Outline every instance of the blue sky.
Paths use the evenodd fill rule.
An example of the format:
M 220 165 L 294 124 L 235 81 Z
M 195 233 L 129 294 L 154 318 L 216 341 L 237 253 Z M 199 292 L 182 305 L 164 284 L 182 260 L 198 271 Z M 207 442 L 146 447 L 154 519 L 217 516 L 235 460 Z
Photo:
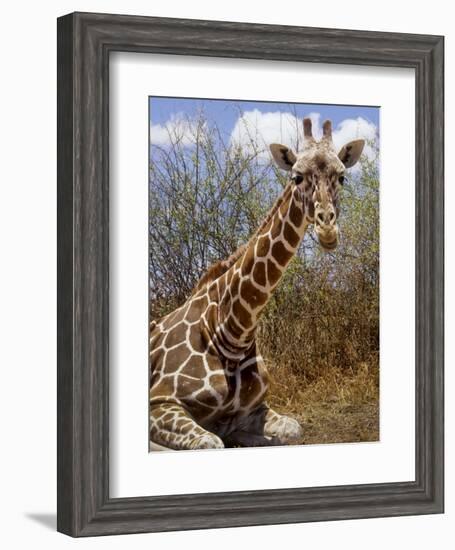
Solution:
M 263 113 L 270 112 L 278 112 L 287 113 L 292 112 L 289 104 L 284 103 L 203 99 L 180 98 L 150 97 L 150 122 L 154 125 L 164 125 L 179 112 L 194 118 L 202 108 L 210 120 L 214 120 L 225 135 L 230 135 L 238 118 L 238 107 L 244 112 L 257 110 Z M 322 120 L 331 119 L 335 129 L 343 120 L 361 118 L 379 128 L 379 107 L 337 105 L 298 103 L 293 105 L 297 117 L 302 118 L 311 113 L 319 113 Z
M 179 143 L 184 147 L 190 148 L 195 144 L 197 132 L 197 120 L 202 110 L 206 126 L 216 125 L 220 132 L 225 146 L 230 145 L 240 146 L 243 150 L 259 151 L 259 158 L 270 159 L 269 144 L 274 143 L 281 143 L 296 150 L 300 150 L 303 139 L 303 128 L 302 119 L 309 116 L 312 120 L 314 137 L 319 140 L 322 135 L 322 122 L 329 118 L 332 122 L 334 147 L 338 150 L 351 140 L 361 138 L 367 140 L 363 154 L 372 159 L 376 157 L 375 145 L 379 145 L 380 108 L 368 106 L 316 104 L 307 103 L 291 104 L 287 103 L 160 97 L 150 97 L 150 143 L 152 156 L 155 146 L 167 148 L 178 138 Z M 353 170 L 360 170 L 359 166 Z

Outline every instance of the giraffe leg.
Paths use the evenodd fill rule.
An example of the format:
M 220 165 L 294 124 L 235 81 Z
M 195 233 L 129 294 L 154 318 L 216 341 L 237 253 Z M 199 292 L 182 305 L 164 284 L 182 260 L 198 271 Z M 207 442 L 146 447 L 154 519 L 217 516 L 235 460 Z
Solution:
M 151 447 L 159 448 L 160 446 L 170 449 L 178 450 L 199 449 L 208 449 L 225 448 L 222 440 L 216 435 L 206 430 L 196 423 L 190 414 L 181 406 L 174 403 L 163 403 L 151 406 L 150 415 L 150 437 Z
M 259 408 L 242 420 L 238 430 L 232 432 L 226 440 L 230 444 L 236 444 L 244 446 L 256 446 L 277 445 L 298 444 L 301 440 L 303 436 L 302 429 L 299 423 L 294 419 L 284 415 L 280 415 L 263 403 Z
M 281 415 L 277 413 L 272 409 L 265 405 L 264 404 L 265 414 L 265 421 L 263 430 L 266 437 L 270 437 L 278 441 L 277 444 L 288 444 L 297 443 L 303 438 L 303 431 L 301 426 L 295 419 L 285 415 Z

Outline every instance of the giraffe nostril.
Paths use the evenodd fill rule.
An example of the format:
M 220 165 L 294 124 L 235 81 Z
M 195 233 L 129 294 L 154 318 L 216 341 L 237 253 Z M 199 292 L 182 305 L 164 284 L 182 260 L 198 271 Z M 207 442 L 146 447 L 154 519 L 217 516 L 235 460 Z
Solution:
M 324 217 L 322 212 L 319 212 L 317 215 L 316 219 L 319 224 L 323 224 L 324 222 Z
M 334 223 L 333 222 L 335 218 L 335 213 L 333 212 L 331 212 L 329 216 L 329 219 L 330 223 Z

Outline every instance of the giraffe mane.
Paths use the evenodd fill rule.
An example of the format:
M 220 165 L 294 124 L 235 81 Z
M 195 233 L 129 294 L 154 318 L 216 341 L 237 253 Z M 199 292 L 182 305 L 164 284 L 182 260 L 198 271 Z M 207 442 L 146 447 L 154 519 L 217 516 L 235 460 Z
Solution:
M 233 266 L 238 259 L 255 243 L 259 235 L 270 221 L 282 203 L 287 194 L 286 191 L 290 188 L 292 184 L 288 183 L 285 192 L 278 197 L 265 217 L 260 225 L 247 243 L 240 245 L 227 259 L 218 261 L 209 266 L 207 270 L 201 277 L 193 290 L 191 296 L 195 294 L 210 283 L 220 277 Z

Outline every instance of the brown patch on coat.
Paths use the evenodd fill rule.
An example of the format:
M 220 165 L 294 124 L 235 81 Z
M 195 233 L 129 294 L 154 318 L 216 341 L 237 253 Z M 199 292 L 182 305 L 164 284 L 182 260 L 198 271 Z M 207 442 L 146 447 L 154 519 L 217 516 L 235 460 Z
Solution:
M 240 277 L 238 273 L 235 273 L 231 283 L 231 296 L 235 297 L 238 293 L 238 290 L 240 281 Z
M 155 328 L 150 334 L 150 338 L 149 342 L 150 346 L 150 350 L 152 350 L 160 345 L 160 343 L 163 339 L 164 338 L 164 334 L 156 327 Z
M 229 269 L 229 271 L 227 273 L 226 279 L 227 285 L 229 285 L 232 279 L 234 271 L 234 269 Z
M 214 283 L 212 283 L 209 288 L 208 291 L 209 300 L 213 302 L 218 302 L 219 298 L 219 294 L 218 292 L 217 285 Z
M 184 375 L 193 377 L 199 379 L 203 379 L 206 377 L 207 373 L 203 360 L 201 356 L 193 356 L 191 359 L 180 372 Z
M 162 422 L 163 424 L 172 423 L 175 418 L 175 414 L 172 412 L 168 412 L 158 419 L 158 422 Z
M 266 303 L 268 296 L 267 294 L 261 291 L 256 287 L 252 283 L 249 279 L 247 279 L 242 281 L 241 288 L 241 295 L 244 300 L 248 302 L 253 309 L 257 308 Z
M 225 375 L 221 374 L 215 374 L 210 377 L 209 382 L 211 387 L 218 393 L 222 400 L 227 399 L 229 391 L 229 386 Z
M 204 379 L 195 380 L 192 378 L 188 378 L 184 375 L 178 377 L 177 386 L 177 390 L 176 395 L 180 398 L 187 396 L 197 391 L 202 389 L 204 387 L 205 383 Z
M 181 323 L 173 328 L 168 332 L 164 341 L 165 348 L 170 348 L 175 346 L 185 341 L 186 335 L 186 326 Z
M 230 334 L 231 334 L 237 339 L 241 337 L 244 331 L 237 323 L 233 317 L 234 316 L 229 316 L 228 321 L 227 319 L 226 327 Z
M 289 203 L 291 199 L 290 195 L 289 197 L 288 197 L 284 200 L 279 209 L 282 217 L 283 218 L 285 217 L 288 211 L 289 207 Z
M 314 219 L 314 214 L 315 212 L 314 205 L 313 201 L 308 201 L 307 206 L 307 214 L 310 219 Z
M 262 286 L 266 286 L 266 272 L 265 263 L 263 262 L 257 262 L 253 270 L 252 274 L 254 279 L 258 284 Z
M 206 351 L 207 345 L 206 341 L 203 337 L 200 329 L 199 324 L 196 324 L 191 327 L 190 331 L 189 340 L 192 347 L 196 352 L 202 353 Z
M 267 262 L 267 275 L 268 281 L 270 285 L 274 285 L 279 279 L 281 277 L 282 273 L 276 266 L 273 261 L 269 259 Z
M 154 385 L 161 376 L 161 372 L 159 371 L 153 371 L 150 376 L 149 381 L 149 389 Z
M 196 294 L 202 289 L 207 286 L 210 282 L 215 280 L 226 271 L 226 267 L 224 261 L 219 261 L 214 264 L 210 266 L 206 272 L 202 276 L 193 290 L 192 295 Z
M 291 204 L 289 211 L 289 216 L 294 226 L 299 227 L 300 227 L 301 224 L 303 220 L 303 213 L 302 209 L 297 206 L 293 201 Z
M 180 417 L 175 421 L 176 431 L 177 432 L 182 433 L 188 429 L 192 427 L 192 422 L 186 417 Z
M 241 378 L 240 402 L 242 407 L 247 406 L 250 402 L 254 400 L 260 392 L 261 388 L 261 384 L 256 375 L 258 375 L 256 366 L 252 365 L 251 367 L 248 367 L 242 371 Z
M 253 267 L 254 261 L 254 251 L 252 247 L 250 247 L 245 254 L 244 258 L 243 259 L 241 270 L 242 275 L 245 275 L 250 273 Z
M 252 326 L 252 321 L 250 313 L 245 309 L 238 299 L 233 302 L 233 312 L 237 319 L 243 327 L 248 328 Z
M 270 246 L 270 240 L 268 236 L 263 236 L 258 239 L 256 249 L 258 257 L 262 257 L 266 256 L 269 250 Z
M 223 368 L 223 364 L 219 357 L 209 354 L 206 355 L 206 359 L 208 366 L 209 370 L 217 370 Z
M 284 228 L 284 237 L 288 242 L 291 246 L 295 248 L 298 245 L 299 241 L 299 236 L 288 222 L 286 222 Z
M 232 299 L 229 291 L 228 291 L 224 293 L 224 297 L 222 299 L 220 303 L 220 310 L 224 317 L 229 311 L 231 302 Z
M 208 390 L 204 389 L 195 394 L 195 398 L 200 402 L 210 407 L 215 407 L 218 405 L 218 401 L 216 397 Z
M 225 291 L 226 287 L 226 273 L 225 273 L 220 277 L 218 278 L 217 283 L 219 291 L 219 294 L 220 298 L 222 297 Z
M 207 404 L 205 404 L 198 402 L 194 402 L 193 396 L 189 397 L 184 397 L 180 399 L 186 406 L 194 419 L 197 421 L 209 415 L 213 412 L 213 407 L 211 407 Z M 203 433 L 203 429 L 198 426 L 197 425 L 195 429 L 193 426 L 192 432 L 200 430 L 201 434 Z
M 156 348 L 150 350 L 150 362 L 152 370 L 156 368 L 162 361 L 165 353 L 165 350 L 161 347 L 156 347 Z
M 175 371 L 190 355 L 190 351 L 185 343 L 183 343 L 173 349 L 168 351 L 166 355 L 164 373 L 171 373 Z
M 171 328 L 176 324 L 180 322 L 184 319 L 187 306 L 187 304 L 184 304 L 184 305 L 171 314 L 162 321 L 162 324 L 165 329 L 167 329 Z
M 267 234 L 270 230 L 272 226 L 273 219 L 270 219 L 261 230 L 260 233 L 261 236 Z
M 213 329 L 216 327 L 218 320 L 218 305 L 212 302 L 208 307 L 204 315 L 204 318 L 208 327 Z M 202 327 L 204 327 L 200 329 L 204 332 L 207 330 L 205 324 L 201 323 Z M 206 339 L 208 340 L 211 338 L 209 337 Z
M 273 246 L 272 250 L 272 254 L 275 259 L 281 266 L 285 266 L 292 257 L 292 252 L 289 252 L 285 247 L 282 242 L 278 241 Z
M 156 384 L 152 387 L 150 392 L 150 396 L 152 400 L 157 398 L 161 396 L 165 396 L 172 395 L 174 391 L 174 384 L 175 382 L 174 377 L 164 377 Z
M 274 221 L 271 233 L 271 238 L 274 239 L 281 233 L 282 226 L 282 222 L 277 216 Z

